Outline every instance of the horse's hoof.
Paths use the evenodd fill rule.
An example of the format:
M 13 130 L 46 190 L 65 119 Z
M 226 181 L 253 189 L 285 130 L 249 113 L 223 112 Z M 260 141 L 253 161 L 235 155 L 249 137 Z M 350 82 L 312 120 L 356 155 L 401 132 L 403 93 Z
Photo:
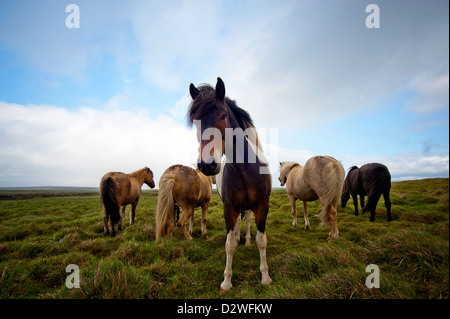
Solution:
M 272 285 L 273 282 L 271 278 L 269 277 L 270 278 L 261 281 L 261 284 L 265 286 L 269 286 Z
M 224 292 L 229 291 L 232 287 L 232 286 L 230 283 L 228 287 L 228 285 L 224 285 L 223 282 L 220 286 L 220 292 Z

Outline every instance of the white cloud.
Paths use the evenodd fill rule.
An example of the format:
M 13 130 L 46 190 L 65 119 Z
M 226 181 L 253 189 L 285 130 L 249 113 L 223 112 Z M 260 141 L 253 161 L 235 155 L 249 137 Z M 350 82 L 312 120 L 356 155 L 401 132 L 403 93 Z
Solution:
M 425 78 L 422 77 L 415 80 L 412 85 L 415 90 L 416 94 L 407 104 L 406 109 L 421 113 L 430 113 L 449 106 L 449 76 L 448 72 L 446 74 L 429 76 Z
M 19 105 L 0 102 L 0 132 L 1 136 L 0 149 L 0 165 L 2 169 L 0 180 L 0 186 L 48 185 L 77 186 L 97 186 L 103 174 L 109 171 L 117 171 L 130 172 L 148 166 L 154 171 L 156 184 L 164 170 L 171 165 L 178 163 L 188 165 L 195 163 L 197 156 L 197 141 L 194 132 L 165 116 L 152 117 L 144 110 L 129 111 L 116 106 L 117 98 L 124 104 L 123 97 L 116 97 L 103 109 L 95 109 L 84 107 L 72 112 L 56 106 Z
M 351 166 L 355 165 L 359 167 L 365 164 L 376 162 L 381 163 L 387 166 L 394 181 L 403 180 L 428 178 L 437 177 L 449 177 L 449 154 L 443 154 L 411 153 L 403 153 L 401 154 L 364 157 L 348 155 L 343 158 L 343 164 L 345 169 L 348 170 Z

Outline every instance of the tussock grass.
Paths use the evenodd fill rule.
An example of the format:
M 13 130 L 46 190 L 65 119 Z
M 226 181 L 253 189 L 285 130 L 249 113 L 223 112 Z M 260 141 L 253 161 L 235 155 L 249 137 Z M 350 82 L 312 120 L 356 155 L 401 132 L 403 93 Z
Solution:
M 223 293 L 219 291 L 225 265 L 225 243 L 226 237 L 222 203 L 217 194 L 213 195 L 208 215 L 208 239 L 201 238 L 199 211 L 197 209 L 192 242 L 187 242 L 176 228 L 173 237 L 156 242 L 154 216 L 157 200 L 157 191 L 145 191 L 137 209 L 135 224 L 129 227 L 129 208 L 124 222 L 125 228 L 112 238 L 103 234 L 101 204 L 97 193 L 87 192 L 83 194 L 46 196 L 42 191 L 13 198 L 5 193 L 0 202 L 0 298 L 288 298 L 449 298 L 449 202 L 448 179 L 429 179 L 393 183 L 391 192 L 393 221 L 388 224 L 383 199 L 378 203 L 375 223 L 368 222 L 368 215 L 353 216 L 353 205 L 338 209 L 339 239 L 327 243 L 328 230 L 319 226 L 320 222 L 316 215 L 322 210 L 319 202 L 308 203 L 311 229 L 303 229 L 302 203 L 298 203 L 298 226 L 293 228 L 289 202 L 284 189 L 273 189 L 266 229 L 268 240 L 267 254 L 269 269 L 274 284 L 266 288 L 260 284 L 259 253 L 254 241 L 256 230 L 252 221 L 252 246 L 244 246 L 245 220 L 241 226 L 241 240 L 233 261 L 233 290 Z M 70 264 L 77 264 L 80 270 L 81 288 L 67 289 L 65 267 Z M 365 267 L 370 264 L 377 264 L 380 270 L 380 288 L 367 289 Z

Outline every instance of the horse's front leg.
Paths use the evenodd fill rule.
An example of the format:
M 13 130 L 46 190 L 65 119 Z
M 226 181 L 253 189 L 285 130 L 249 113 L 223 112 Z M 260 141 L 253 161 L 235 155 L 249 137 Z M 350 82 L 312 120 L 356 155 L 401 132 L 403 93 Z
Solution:
M 226 265 L 224 273 L 224 279 L 220 286 L 220 291 L 225 291 L 231 289 L 232 287 L 231 279 L 232 275 L 232 262 L 235 251 L 238 245 L 238 241 L 236 239 L 236 226 L 239 227 L 241 223 L 237 223 L 238 215 L 240 218 L 240 212 L 236 212 L 234 209 L 227 207 L 229 205 L 225 205 L 224 209 L 224 213 L 225 221 L 227 229 L 227 237 L 225 245 L 226 255 Z
M 296 202 L 296 198 L 292 195 L 288 195 L 291 206 L 291 211 L 293 220 L 292 224 L 295 228 L 297 225 L 297 219 Z
M 255 219 L 257 231 L 256 239 L 256 243 L 260 253 L 260 270 L 262 275 L 261 284 L 264 285 L 269 285 L 273 282 L 269 275 L 269 268 L 267 262 L 266 253 L 267 241 L 267 237 L 265 233 L 265 228 L 266 220 L 269 208 L 268 202 L 266 205 L 261 205 L 255 212 Z

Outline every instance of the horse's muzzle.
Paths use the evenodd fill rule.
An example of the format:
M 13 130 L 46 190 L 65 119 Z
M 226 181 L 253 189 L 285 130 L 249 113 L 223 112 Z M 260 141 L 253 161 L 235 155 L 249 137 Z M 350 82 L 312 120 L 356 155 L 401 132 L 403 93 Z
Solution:
M 207 176 L 217 175 L 220 171 L 221 165 L 220 163 L 216 163 L 215 160 L 214 160 L 206 162 L 202 161 L 197 164 L 198 168 L 201 172 Z

